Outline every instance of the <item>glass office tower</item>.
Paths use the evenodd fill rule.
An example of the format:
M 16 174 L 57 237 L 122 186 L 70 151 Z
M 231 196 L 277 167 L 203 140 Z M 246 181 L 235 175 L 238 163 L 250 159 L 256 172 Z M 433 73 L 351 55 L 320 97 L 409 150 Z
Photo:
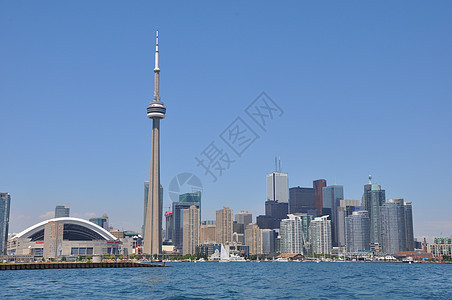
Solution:
M 11 198 L 9 193 L 0 193 L 0 255 L 5 255 L 7 254 L 6 250 L 7 246 L 8 234 L 9 223 L 10 209 L 10 200 Z

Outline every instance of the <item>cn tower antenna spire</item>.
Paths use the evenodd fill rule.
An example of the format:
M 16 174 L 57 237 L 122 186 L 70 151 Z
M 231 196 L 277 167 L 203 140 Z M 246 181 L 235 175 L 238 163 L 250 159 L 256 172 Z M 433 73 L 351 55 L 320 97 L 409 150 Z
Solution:
M 155 76 L 154 97 L 154 99 L 153 100 L 158 102 L 160 101 L 159 92 L 159 71 L 160 73 L 159 64 L 159 50 L 158 31 L 158 27 L 157 25 L 156 36 L 156 40 L 155 59 L 155 66 L 154 70 Z

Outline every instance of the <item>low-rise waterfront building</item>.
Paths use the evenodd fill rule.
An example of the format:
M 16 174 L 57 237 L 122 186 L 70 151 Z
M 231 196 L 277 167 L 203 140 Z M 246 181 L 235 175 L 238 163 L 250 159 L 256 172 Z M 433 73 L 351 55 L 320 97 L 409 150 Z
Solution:
M 435 257 L 441 257 L 445 255 L 450 256 L 452 256 L 452 237 L 435 237 L 434 239 L 434 243 L 432 244 L 428 244 L 427 247 L 427 252 L 431 253 Z

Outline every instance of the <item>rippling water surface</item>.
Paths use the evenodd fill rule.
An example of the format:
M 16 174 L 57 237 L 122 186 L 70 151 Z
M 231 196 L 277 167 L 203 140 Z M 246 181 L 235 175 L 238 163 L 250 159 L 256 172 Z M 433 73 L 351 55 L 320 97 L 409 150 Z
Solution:
M 312 298 L 335 299 L 360 299 L 364 298 L 377 299 L 452 299 L 452 265 L 438 264 L 356 263 L 274 263 L 270 262 L 252 263 L 172 263 L 170 268 L 89 269 L 33 270 L 9 271 L 0 271 L 0 299 L 61 298 L 96 299 L 115 298 L 148 299 L 259 299 L 268 298 L 277 299 L 282 298 L 303 299 Z

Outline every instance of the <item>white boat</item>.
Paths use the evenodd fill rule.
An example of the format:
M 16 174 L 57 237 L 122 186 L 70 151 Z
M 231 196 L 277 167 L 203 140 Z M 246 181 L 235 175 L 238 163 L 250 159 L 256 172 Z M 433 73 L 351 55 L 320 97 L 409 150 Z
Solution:
M 281 257 L 279 259 L 278 257 L 275 261 L 274 259 L 274 262 L 289 262 L 288 259 Z
M 236 255 L 232 255 L 229 257 L 229 261 L 232 262 L 246 262 L 246 259 L 243 257 Z

